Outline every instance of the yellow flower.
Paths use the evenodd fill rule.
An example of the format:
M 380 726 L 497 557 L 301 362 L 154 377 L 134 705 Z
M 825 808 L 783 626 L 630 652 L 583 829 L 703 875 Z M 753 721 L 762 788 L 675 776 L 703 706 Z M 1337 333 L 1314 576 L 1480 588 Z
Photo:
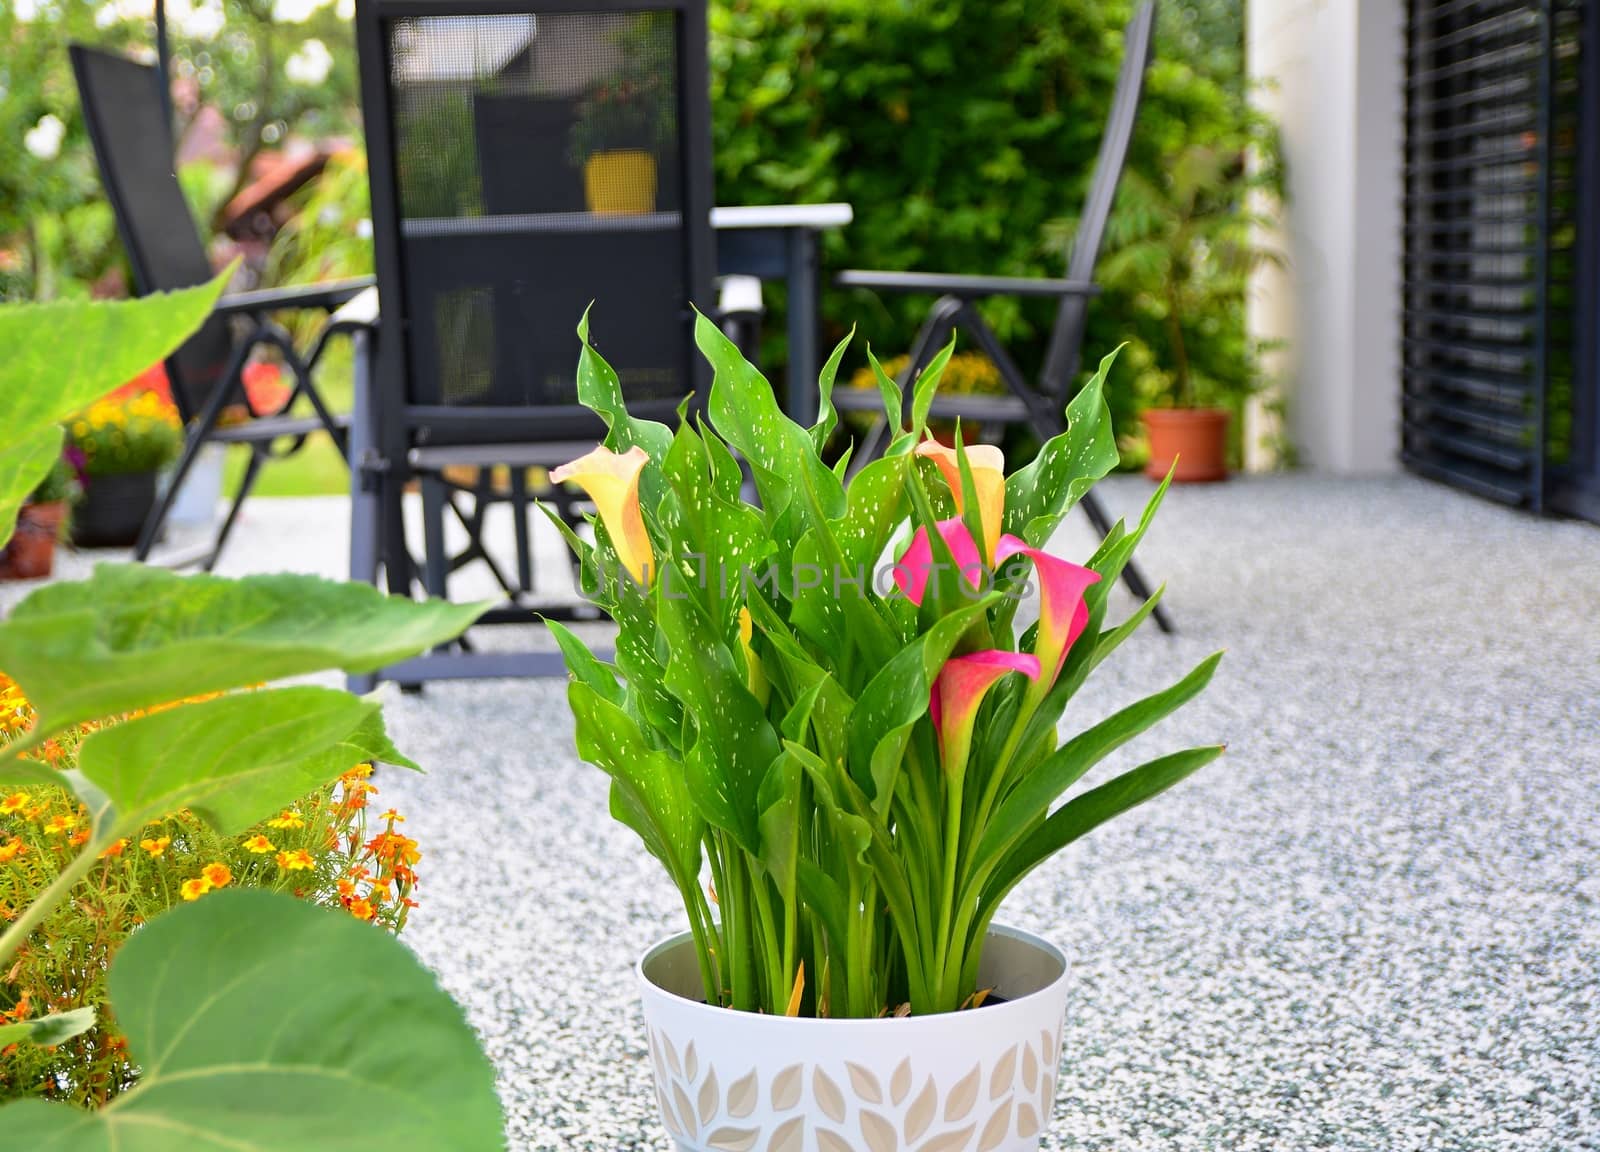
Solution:
M 278 816 L 267 821 L 268 826 L 277 829 L 298 829 L 305 827 L 305 820 L 303 816 L 293 809 L 286 809 Z
M 277 864 L 282 868 L 289 871 L 310 870 L 315 868 L 316 862 L 309 852 L 303 849 L 298 849 L 291 852 L 279 852 L 276 857 Z
M 17 838 L 13 837 L 6 843 L 0 846 L 0 863 L 6 863 L 17 857 L 24 849 L 23 843 Z
M 376 910 L 372 902 L 366 899 L 356 899 L 350 903 L 349 908 L 350 914 L 362 921 L 369 921 L 374 918 Z
M 46 835 L 59 835 L 72 829 L 77 824 L 77 816 L 69 814 L 57 814 L 45 826 Z
M 158 857 L 164 854 L 171 841 L 171 836 L 164 836 L 152 839 L 147 838 L 140 841 L 140 847 L 152 857 Z
M 232 881 L 233 877 L 231 870 L 225 863 L 215 862 L 202 867 L 202 875 L 212 888 L 221 888 L 226 886 Z
M 740 642 L 746 664 L 747 676 L 747 685 L 753 696 L 765 706 L 770 696 L 770 686 L 759 659 L 752 646 L 753 632 L 753 623 L 748 607 L 740 606 L 738 620 Z
M 650 457 L 636 445 L 621 455 L 601 446 L 584 456 L 552 471 L 549 478 L 553 483 L 573 482 L 583 489 L 594 502 L 618 558 L 637 584 L 647 588 L 655 577 L 653 551 L 639 506 L 639 478 Z
M 28 795 L 23 792 L 17 792 L 0 798 L 0 815 L 9 815 L 19 811 L 26 807 L 29 801 Z
M 193 901 L 208 893 L 212 888 L 211 882 L 203 877 L 185 880 L 180 889 L 182 899 L 186 901 Z
M 260 855 L 276 851 L 275 846 L 265 835 L 257 834 L 243 842 L 243 847 L 249 852 Z
M 979 444 L 964 447 L 979 506 L 985 561 L 991 563 L 1002 531 L 1005 496 L 1004 454 L 998 446 Z M 916 454 L 931 459 L 937 466 L 953 495 L 958 515 L 964 514 L 964 498 L 957 452 L 931 439 L 917 445 Z
M 406 817 L 402 815 L 396 810 L 392 808 L 383 812 L 379 818 L 391 823 L 405 823 Z

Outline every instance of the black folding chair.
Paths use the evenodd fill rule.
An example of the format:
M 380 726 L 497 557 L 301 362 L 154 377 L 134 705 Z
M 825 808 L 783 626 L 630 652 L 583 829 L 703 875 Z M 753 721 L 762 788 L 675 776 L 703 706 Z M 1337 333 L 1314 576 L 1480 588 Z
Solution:
M 679 404 L 705 381 L 693 340 L 693 305 L 712 315 L 714 260 L 705 0 L 357 0 L 356 17 L 381 317 L 377 321 L 370 394 L 357 391 L 356 463 L 361 480 L 352 517 L 352 579 L 385 580 L 391 592 L 449 597 L 451 575 L 467 564 L 486 565 L 506 600 L 483 623 L 528 623 L 594 609 L 537 595 L 528 509 L 534 499 L 550 500 L 570 523 L 581 522 L 571 497 L 561 490 L 530 490 L 529 469 L 554 467 L 589 450 L 606 432 L 598 417 L 577 403 L 578 319 L 592 302 L 591 339 L 616 369 L 632 413 L 674 424 Z M 617 211 L 590 211 L 585 187 L 585 159 L 573 135 L 591 93 L 621 77 L 657 93 L 640 148 L 654 161 L 654 202 Z M 409 685 L 437 678 L 565 674 L 556 651 L 479 652 L 470 638 L 380 674 Z M 498 501 L 512 504 L 517 570 L 497 562 L 483 540 L 486 511 Z M 421 490 L 423 561 L 417 564 L 406 538 L 403 493 L 413 482 Z M 465 531 L 468 544 L 453 554 L 446 549 L 446 519 Z
M 309 350 L 297 349 L 288 331 L 272 318 L 278 312 L 309 309 L 331 312 L 370 284 L 371 280 L 348 280 L 305 286 L 225 295 L 204 326 L 165 363 L 172 397 L 186 428 L 184 448 L 168 485 L 146 519 L 134 555 L 140 561 L 149 557 L 183 482 L 205 444 L 243 444 L 250 448 L 250 459 L 237 492 L 211 547 L 198 558 L 206 570 L 213 568 L 264 463 L 294 453 L 317 431 L 327 431 L 343 449 L 346 421 L 329 411 L 310 376 L 329 340 L 343 325 L 324 325 Z M 163 78 L 157 68 L 80 45 L 69 48 L 82 106 L 101 175 L 133 273 L 135 290 L 139 295 L 199 285 L 215 275 L 175 172 L 175 146 L 163 99 Z M 264 345 L 277 349 L 295 381 L 287 402 L 276 412 L 257 412 L 243 386 L 243 371 L 253 352 Z M 244 405 L 249 418 L 240 423 L 219 423 L 231 405 Z M 302 396 L 311 410 L 301 417 L 289 413 Z
M 1144 77 L 1152 52 L 1156 2 L 1145 0 L 1126 27 L 1124 57 L 1102 143 L 1064 280 L 914 272 L 846 271 L 835 279 L 839 285 L 879 291 L 939 294 L 917 335 L 900 380 L 909 407 L 911 383 L 957 329 L 965 330 L 995 366 L 1008 388 L 1008 395 L 943 395 L 935 397 L 929 416 L 992 425 L 1027 424 L 1042 441 L 1064 430 L 1063 411 L 1079 372 L 1089 301 L 1098 291 L 1091 280 L 1136 119 Z M 1038 384 L 1032 386 L 972 302 L 994 296 L 1058 298 L 1060 303 Z M 841 410 L 877 411 L 880 401 L 874 390 L 837 389 L 833 403 Z M 880 419 L 855 450 L 852 467 L 858 469 L 886 447 L 886 422 Z M 1102 537 L 1111 530 L 1111 520 L 1092 491 L 1080 503 Z M 1151 595 L 1149 586 L 1137 566 L 1129 564 L 1123 574 L 1126 585 L 1141 600 Z M 1162 631 L 1173 631 L 1170 619 L 1160 605 L 1153 614 Z

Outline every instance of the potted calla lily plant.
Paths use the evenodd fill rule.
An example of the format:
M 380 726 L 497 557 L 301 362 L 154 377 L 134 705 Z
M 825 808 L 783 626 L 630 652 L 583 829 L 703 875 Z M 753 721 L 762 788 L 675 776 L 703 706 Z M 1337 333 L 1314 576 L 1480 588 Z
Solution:
M 1198 694 L 1213 675 L 1215 655 L 1171 686 L 1065 739 L 1056 729 L 1064 707 L 1094 669 L 1150 615 L 1155 598 L 1109 624 L 1107 595 L 1148 526 L 1165 484 L 1132 530 L 1119 526 L 1081 566 L 1045 549 L 1062 517 L 1118 461 L 1102 389 L 1113 355 L 1067 408 L 1068 427 L 1009 477 L 998 449 L 941 445 L 925 437 L 926 415 L 950 349 L 916 381 L 907 427 L 897 387 L 868 353 L 898 437 L 849 482 L 820 455 L 837 419 L 830 391 L 848 340 L 835 349 L 820 378 L 821 420 L 807 429 L 782 414 L 769 384 L 704 317 L 696 341 L 715 372 L 705 411 L 670 428 L 628 415 L 616 376 L 584 339 L 578 392 L 610 428 L 603 446 L 551 475 L 583 487 L 597 507 L 592 543 L 555 520 L 580 558 L 586 591 L 618 624 L 615 664 L 603 662 L 559 624 L 550 624 L 568 662 L 578 753 L 611 776 L 611 813 L 636 832 L 681 892 L 689 930 L 648 951 L 637 968 L 661 1118 L 678 1148 L 701 1152 L 1019 1152 L 1037 1147 L 1052 1110 L 1069 979 L 1066 956 L 1045 941 L 994 922 L 1003 900 L 1023 877 L 1069 842 L 1192 774 L 1223 751 L 1209 746 L 1170 753 L 1085 790 L 1073 788 L 1102 759 Z M 746 469 L 758 500 L 745 500 Z

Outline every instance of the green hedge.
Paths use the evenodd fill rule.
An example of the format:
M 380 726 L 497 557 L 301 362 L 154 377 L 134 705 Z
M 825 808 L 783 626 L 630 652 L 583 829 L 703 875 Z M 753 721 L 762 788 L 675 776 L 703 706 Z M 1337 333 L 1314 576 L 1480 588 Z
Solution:
M 711 13 L 717 200 L 730 204 L 844 200 L 855 206 L 854 225 L 827 238 L 827 266 L 1059 276 L 1064 268 L 1060 222 L 1078 213 L 1097 152 L 1122 55 L 1122 32 L 1132 0 L 722 0 Z M 1249 121 L 1235 44 L 1216 47 L 1216 10 L 1226 30 L 1229 0 L 1166 0 L 1130 160 L 1131 167 L 1159 179 L 1163 163 L 1191 142 L 1240 137 Z M 827 336 L 836 338 L 852 322 L 881 355 L 904 351 L 928 300 L 834 290 L 825 296 Z M 1160 321 L 1134 292 L 1102 296 L 1092 310 L 1086 360 L 1131 337 L 1134 368 L 1160 363 L 1165 351 Z M 985 311 L 1026 368 L 1038 364 L 1053 315 L 1049 304 L 993 301 Z M 1237 338 L 1215 342 L 1216 355 L 1241 358 L 1237 372 L 1248 372 L 1241 308 L 1229 304 L 1218 318 Z M 1112 404 L 1120 429 L 1130 429 L 1136 391 L 1126 376 L 1112 384 Z

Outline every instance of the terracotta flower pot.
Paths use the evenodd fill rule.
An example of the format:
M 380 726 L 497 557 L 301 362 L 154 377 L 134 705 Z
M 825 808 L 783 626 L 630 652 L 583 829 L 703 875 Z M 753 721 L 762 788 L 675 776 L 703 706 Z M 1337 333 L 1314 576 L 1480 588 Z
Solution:
M 0 552 L 0 580 L 44 579 L 52 574 L 56 544 L 66 512 L 65 501 L 55 501 L 49 503 L 24 505 L 20 510 L 13 537 Z
M 643 215 L 654 211 L 657 187 L 656 161 L 654 156 L 642 150 L 618 150 L 598 153 L 589 157 L 584 166 L 584 179 L 587 204 L 591 212 L 598 214 Z
M 1155 479 L 1163 479 L 1175 465 L 1174 480 L 1181 483 L 1221 481 L 1227 478 L 1227 432 L 1229 413 L 1225 409 L 1201 408 L 1197 409 L 1147 409 L 1143 414 L 1148 434 L 1150 455 L 1144 474 Z
M 978 983 L 1001 998 L 991 1005 L 951 1014 L 896 1019 L 792 1019 L 705 1006 L 693 943 L 686 933 L 648 952 L 638 967 L 649 1050 L 663 1122 L 678 1152 L 827 1152 L 844 1151 L 1035 1152 L 1053 1112 L 1068 986 L 1067 961 L 1058 949 L 1027 933 L 996 926 L 987 937 Z

